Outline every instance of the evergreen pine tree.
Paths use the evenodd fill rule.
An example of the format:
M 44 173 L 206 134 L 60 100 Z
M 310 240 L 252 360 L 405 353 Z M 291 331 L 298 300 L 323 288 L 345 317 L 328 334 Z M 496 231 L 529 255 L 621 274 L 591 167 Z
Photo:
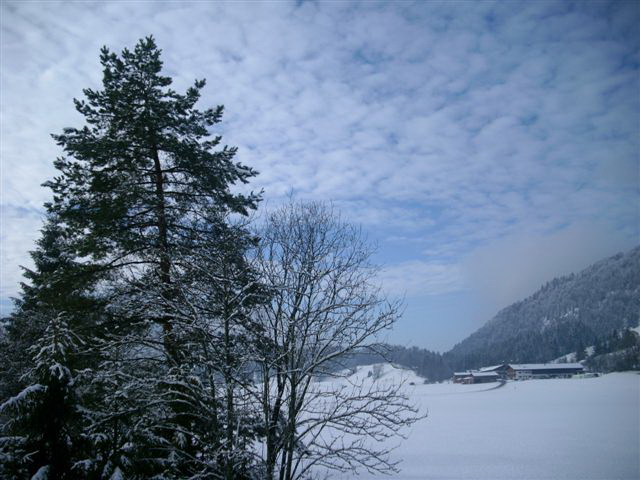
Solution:
M 3 385 L 3 393 L 17 393 L 3 406 L 6 423 L 3 452 L 27 475 L 37 466 L 51 478 L 62 478 L 72 471 L 76 478 L 192 478 L 232 477 L 251 463 L 246 451 L 251 429 L 231 429 L 244 414 L 237 373 L 242 370 L 242 322 L 248 321 L 249 296 L 233 297 L 253 283 L 243 259 L 248 237 L 239 229 L 231 240 L 222 238 L 230 215 L 245 215 L 258 204 L 259 194 L 231 194 L 231 185 L 246 182 L 257 172 L 233 161 L 236 148 L 220 147 L 221 137 L 211 135 L 210 129 L 221 120 L 223 107 L 200 111 L 194 107 L 206 82 L 200 80 L 182 95 L 169 88 L 173 80 L 161 74 L 160 51 L 150 36 L 119 56 L 104 48 L 101 54 L 103 90 L 84 89 L 85 100 L 73 100 L 87 124 L 53 136 L 67 155 L 54 161 L 59 175 L 44 184 L 53 190 L 53 200 L 45 205 L 50 219 L 34 255 L 35 269 L 24 272 L 28 280 L 7 327 L 9 334 L 1 352 L 6 358 L 30 341 L 46 342 L 52 339 L 44 319 L 64 312 L 63 338 L 86 332 L 84 348 L 73 353 L 73 368 L 56 359 L 67 369 L 62 377 L 43 377 L 43 358 L 37 359 L 38 368 L 27 368 L 35 359 L 27 359 L 11 369 L 15 380 L 28 370 L 27 382 Z M 218 243 L 226 255 L 213 255 L 215 274 L 224 275 L 223 263 L 234 265 L 229 284 L 222 277 L 197 280 L 196 260 L 206 265 L 206 251 Z M 50 424 L 33 421 L 54 393 L 62 401 Z M 56 442 L 70 431 L 81 432 L 87 448 L 77 449 Z M 215 345 L 222 337 L 225 300 L 231 312 L 226 347 Z M 198 291 L 208 290 L 209 306 L 189 311 Z M 82 416 L 73 406 L 80 394 L 72 388 L 80 381 L 89 386 L 82 391 Z M 20 463 L 20 445 L 32 450 L 35 459 Z M 225 379 L 222 362 L 233 357 L 234 362 Z M 206 367 L 217 365 L 211 376 Z
M 29 478 L 38 474 L 51 480 L 79 478 L 80 472 L 74 471 L 76 466 L 74 461 L 88 445 L 82 439 L 82 419 L 79 407 L 81 394 L 77 384 L 77 371 L 75 367 L 80 341 L 70 329 L 63 314 L 47 319 L 46 330 L 35 345 L 30 348 L 34 365 L 25 375 L 28 383 L 22 391 L 5 401 L 0 407 L 0 413 L 11 418 L 3 424 L 0 448 L 0 474 L 5 478 Z
M 254 307 L 265 298 L 264 288 L 258 281 L 257 274 L 248 263 L 246 252 L 254 246 L 255 241 L 241 225 L 232 225 L 225 221 L 211 220 L 207 230 L 201 229 L 194 240 L 199 247 L 175 256 L 175 262 L 181 274 L 175 281 L 176 300 L 166 304 L 175 320 L 175 333 L 186 353 L 181 368 L 173 368 L 164 383 L 179 394 L 177 398 L 181 405 L 190 405 L 187 409 L 177 407 L 184 419 L 189 417 L 189 430 L 182 428 L 180 441 L 184 450 L 206 447 L 198 456 L 199 467 L 228 479 L 249 478 L 249 470 L 253 460 L 249 450 L 249 442 L 257 437 L 255 392 L 251 391 L 252 349 L 251 339 L 258 333 L 259 327 L 251 317 Z
M 14 300 L 14 312 L 5 320 L 6 331 L 0 347 L 0 355 L 3 360 L 0 364 L 0 398 L 7 398 L 15 394 L 26 385 L 20 380 L 31 366 L 32 359 L 28 350 L 44 333 L 47 325 L 46 318 L 66 312 L 66 321 L 81 334 L 93 330 L 101 308 L 101 302 L 92 290 L 97 278 L 93 275 L 91 265 L 81 265 L 69 253 L 63 231 L 55 215 L 49 215 L 41 231 L 41 236 L 36 243 L 36 249 L 30 253 L 34 265 L 33 269 L 23 268 L 26 281 L 21 283 L 21 296 Z
M 66 223 L 77 256 L 89 258 L 121 276 L 126 272 L 136 278 L 143 274 L 164 287 L 163 296 L 171 297 L 173 256 L 176 250 L 188 248 L 192 232 L 212 217 L 207 212 L 212 209 L 246 214 L 259 200 L 257 195 L 231 194 L 229 187 L 235 183 L 245 183 L 255 174 L 254 170 L 232 161 L 237 149 L 225 147 L 215 152 L 222 138 L 211 137 L 209 128 L 221 121 L 223 107 L 201 111 L 194 107 L 206 82 L 200 79 L 182 95 L 170 88 L 171 78 L 161 75 L 162 63 L 159 50 L 151 36 L 139 42 L 133 51 L 125 49 L 120 57 L 103 47 L 100 58 L 103 68 L 103 90 L 84 89 L 86 100 L 75 100 L 76 110 L 85 117 L 87 124 L 81 128 L 66 128 L 62 134 L 53 136 L 68 156 L 56 160 L 55 165 L 61 175 L 45 184 L 53 189 L 54 199 L 47 207 Z M 165 313 L 158 313 L 155 321 L 163 327 L 167 354 L 178 362 L 178 348 L 174 343 L 172 319 Z

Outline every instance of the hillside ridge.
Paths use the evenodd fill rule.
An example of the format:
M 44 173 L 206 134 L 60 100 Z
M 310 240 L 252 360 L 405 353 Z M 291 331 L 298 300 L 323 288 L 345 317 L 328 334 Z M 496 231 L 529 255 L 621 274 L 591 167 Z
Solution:
M 580 350 L 617 330 L 636 327 L 640 320 L 640 245 L 625 253 L 620 253 L 597 262 L 579 272 L 556 278 L 546 283 L 530 296 L 502 309 L 488 322 L 445 354 L 452 360 L 456 357 L 462 360 L 454 363 L 469 366 L 504 362 L 547 361 L 570 352 Z

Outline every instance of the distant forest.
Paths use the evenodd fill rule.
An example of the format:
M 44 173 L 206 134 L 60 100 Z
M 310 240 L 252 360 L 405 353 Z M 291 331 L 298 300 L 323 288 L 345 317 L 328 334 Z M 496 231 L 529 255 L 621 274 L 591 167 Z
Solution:
M 578 361 L 585 360 L 588 367 L 602 372 L 640 368 L 640 337 L 637 332 L 629 330 L 640 324 L 640 246 L 626 253 L 622 253 L 598 262 L 579 273 L 553 279 L 528 298 L 506 307 L 477 331 L 445 353 L 439 353 L 415 347 L 410 348 L 387 344 L 384 355 L 361 354 L 351 360 L 353 364 L 373 363 L 386 359 L 414 370 L 429 381 L 440 381 L 451 377 L 454 371 L 481 367 L 505 362 L 524 363 L 552 361 L 574 351 Z

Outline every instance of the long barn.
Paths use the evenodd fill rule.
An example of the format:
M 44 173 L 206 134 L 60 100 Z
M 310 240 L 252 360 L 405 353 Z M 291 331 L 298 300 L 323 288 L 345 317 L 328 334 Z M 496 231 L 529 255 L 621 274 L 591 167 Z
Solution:
M 521 380 L 539 378 L 569 378 L 573 375 L 583 373 L 584 369 L 583 365 L 579 363 L 567 363 L 563 364 L 509 364 L 506 369 L 506 373 L 508 377 L 514 380 Z

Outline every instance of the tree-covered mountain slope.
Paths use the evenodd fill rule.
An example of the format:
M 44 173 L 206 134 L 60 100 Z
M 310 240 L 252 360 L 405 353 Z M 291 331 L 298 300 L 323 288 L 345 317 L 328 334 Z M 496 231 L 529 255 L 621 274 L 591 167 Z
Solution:
M 482 327 L 445 354 L 447 362 L 455 368 L 469 368 L 503 362 L 537 362 L 548 361 L 568 352 L 578 351 L 610 335 L 615 331 L 637 326 L 640 321 L 640 245 L 626 253 L 622 253 L 598 262 L 579 273 L 555 279 L 547 283 L 530 297 L 506 307 Z

